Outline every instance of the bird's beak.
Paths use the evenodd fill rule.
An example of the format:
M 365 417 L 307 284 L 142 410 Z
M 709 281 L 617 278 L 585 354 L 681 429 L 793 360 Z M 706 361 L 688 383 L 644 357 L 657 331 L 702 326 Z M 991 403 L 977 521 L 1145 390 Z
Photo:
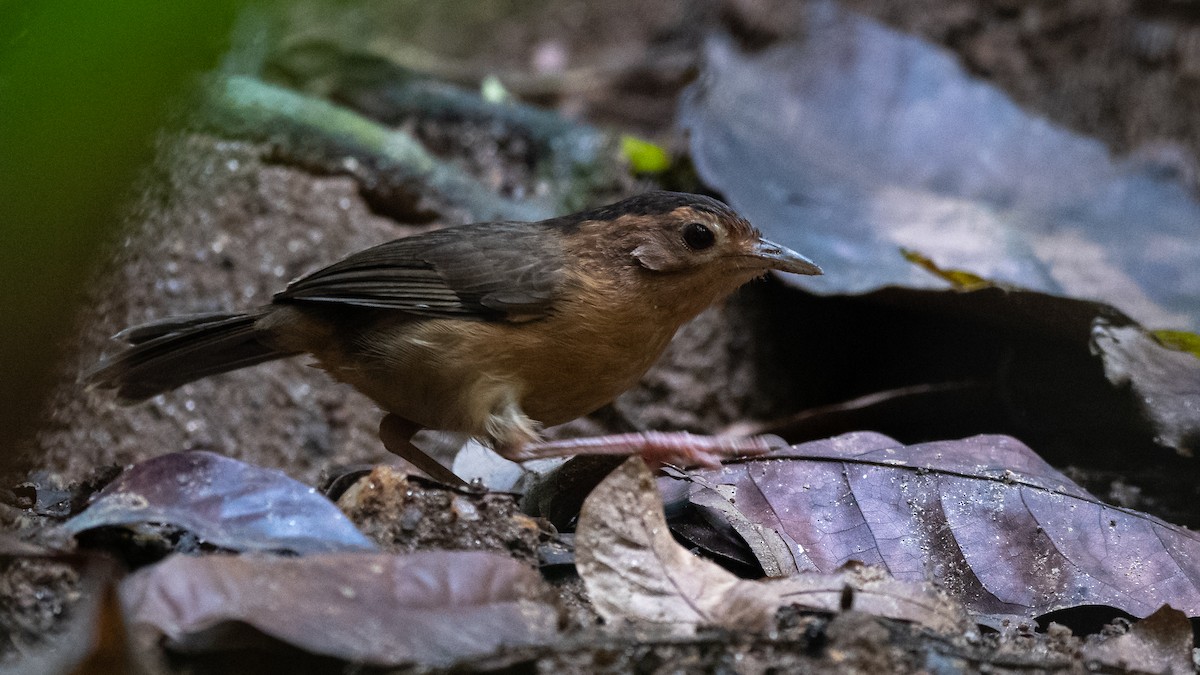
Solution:
M 768 268 L 784 272 L 806 275 L 823 275 L 821 268 L 804 256 L 786 247 L 774 243 L 765 239 L 760 239 L 752 250 L 751 255 L 762 262 Z

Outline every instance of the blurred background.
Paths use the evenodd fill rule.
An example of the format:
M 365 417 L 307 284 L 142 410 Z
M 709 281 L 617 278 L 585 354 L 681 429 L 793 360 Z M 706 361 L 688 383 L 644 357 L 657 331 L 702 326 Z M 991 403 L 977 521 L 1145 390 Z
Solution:
M 132 183 L 151 158 L 154 140 L 172 107 L 198 72 L 214 67 L 228 47 L 234 15 L 233 3 L 219 1 L 200 7 L 168 7 L 152 2 L 82 5 L 70 2 L 15 1 L 0 6 L 0 230 L 4 237 L 0 252 L 0 283 L 7 290 L 0 300 L 0 311 L 8 326 L 0 335 L 3 393 L 0 403 L 0 426 L 6 430 L 4 462 L 12 461 L 17 440 L 32 430 L 40 417 L 54 362 L 70 347 L 70 334 L 105 241 L 111 241 L 132 194 Z

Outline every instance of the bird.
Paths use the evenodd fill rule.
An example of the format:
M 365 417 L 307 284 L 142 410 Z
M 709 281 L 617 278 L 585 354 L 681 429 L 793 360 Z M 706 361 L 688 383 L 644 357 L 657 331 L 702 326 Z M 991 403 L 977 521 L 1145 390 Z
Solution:
M 803 255 L 772 242 L 722 201 L 698 194 L 652 190 L 609 205 L 535 222 L 480 222 L 429 231 L 373 246 L 293 281 L 266 304 L 250 311 L 177 316 L 129 328 L 116 335 L 129 347 L 101 361 L 85 378 L 92 386 L 113 390 L 124 403 L 138 402 L 202 378 L 282 358 L 308 354 L 328 375 L 361 391 L 386 413 L 379 430 L 385 446 L 439 480 L 459 479 L 411 445 L 412 435 L 422 429 L 456 432 L 474 437 L 514 462 L 570 454 L 640 454 L 663 461 L 711 466 L 732 455 L 760 453 L 770 449 L 757 439 L 723 439 L 681 433 L 655 432 L 563 441 L 542 441 L 540 430 L 590 414 L 633 386 L 656 361 L 681 326 L 744 284 L 773 270 L 804 275 L 821 275 L 822 269 Z

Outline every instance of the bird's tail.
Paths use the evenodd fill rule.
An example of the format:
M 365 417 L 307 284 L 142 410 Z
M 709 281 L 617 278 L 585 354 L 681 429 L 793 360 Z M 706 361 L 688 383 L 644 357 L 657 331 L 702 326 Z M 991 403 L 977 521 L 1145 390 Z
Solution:
M 247 314 L 217 313 L 176 317 L 126 329 L 115 337 L 131 344 L 129 348 L 103 361 L 85 377 L 89 383 L 102 388 L 115 389 L 121 398 L 130 402 L 142 400 L 201 378 L 292 355 L 275 349 L 260 341 L 255 324 L 263 315 L 261 311 Z

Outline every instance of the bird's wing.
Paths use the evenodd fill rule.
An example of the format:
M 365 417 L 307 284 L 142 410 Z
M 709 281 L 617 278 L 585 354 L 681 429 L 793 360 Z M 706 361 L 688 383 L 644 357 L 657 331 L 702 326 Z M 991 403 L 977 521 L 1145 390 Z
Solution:
M 562 247 L 555 236 L 534 224 L 501 222 L 476 224 L 403 238 L 366 249 L 296 281 L 274 297 L 277 303 L 315 303 L 396 310 L 420 316 L 517 321 L 536 319 L 550 312 L 565 280 Z

